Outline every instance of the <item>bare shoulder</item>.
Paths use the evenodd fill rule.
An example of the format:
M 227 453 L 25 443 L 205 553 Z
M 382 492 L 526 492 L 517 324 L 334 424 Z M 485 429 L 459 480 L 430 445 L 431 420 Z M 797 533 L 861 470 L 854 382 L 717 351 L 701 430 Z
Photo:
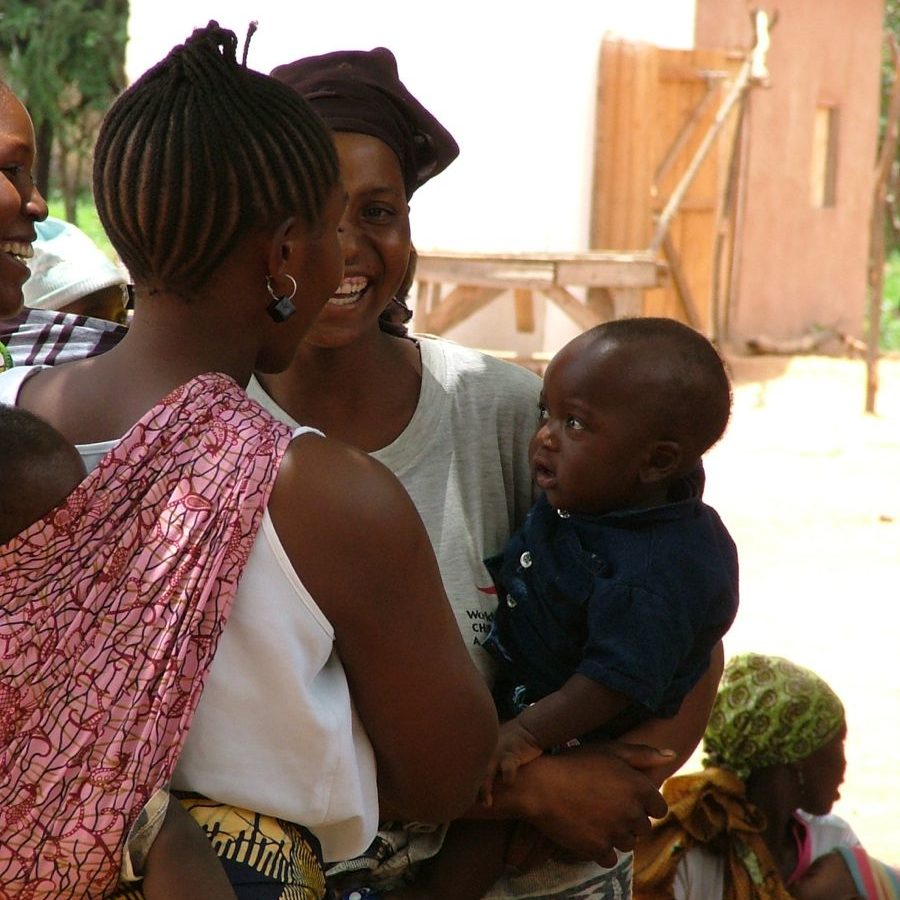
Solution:
M 317 521 L 321 529 L 333 524 L 344 530 L 358 531 L 396 515 L 415 511 L 403 487 L 389 469 L 366 453 L 337 440 L 310 434 L 294 439 L 286 452 L 273 492 L 271 506 L 275 517 L 283 504 L 289 504 L 292 517 Z
M 365 591 L 368 597 L 378 596 L 379 587 L 387 588 L 388 573 L 395 575 L 408 559 L 418 559 L 420 566 L 434 563 L 424 526 L 406 491 L 390 470 L 362 451 L 332 439 L 311 435 L 294 439 L 285 456 L 269 504 L 272 523 L 296 572 L 333 623 L 355 591 Z

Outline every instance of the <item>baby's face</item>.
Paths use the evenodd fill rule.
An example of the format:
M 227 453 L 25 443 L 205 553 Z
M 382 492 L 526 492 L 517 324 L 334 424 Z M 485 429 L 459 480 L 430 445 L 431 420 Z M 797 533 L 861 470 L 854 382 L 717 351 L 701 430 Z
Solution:
M 637 505 L 641 488 L 640 471 L 652 445 L 650 429 L 629 383 L 628 347 L 584 353 L 578 346 L 569 345 L 557 354 L 546 371 L 539 409 L 539 425 L 531 444 L 532 473 L 536 484 L 543 490 L 552 506 L 572 513 L 600 514 Z

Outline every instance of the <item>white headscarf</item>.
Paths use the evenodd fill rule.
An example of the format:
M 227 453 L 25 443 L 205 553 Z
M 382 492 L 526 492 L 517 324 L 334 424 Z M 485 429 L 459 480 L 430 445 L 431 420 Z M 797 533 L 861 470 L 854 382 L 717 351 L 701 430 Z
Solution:
M 27 307 L 58 310 L 92 292 L 115 285 L 126 285 L 129 280 L 127 270 L 111 261 L 87 235 L 71 223 L 49 216 L 45 221 L 36 224 L 37 238 L 33 244 L 34 257 L 27 261 L 32 274 L 23 286 L 24 302 Z

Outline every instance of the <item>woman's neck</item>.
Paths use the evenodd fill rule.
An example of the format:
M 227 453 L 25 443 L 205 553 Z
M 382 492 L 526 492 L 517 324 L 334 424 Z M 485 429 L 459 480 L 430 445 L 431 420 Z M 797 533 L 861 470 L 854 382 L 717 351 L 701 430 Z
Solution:
M 752 774 L 747 783 L 747 799 L 764 813 L 767 824 L 762 836 L 784 881 L 794 872 L 798 862 L 798 851 L 794 827 L 794 815 L 798 804 L 796 777 L 790 768 L 783 766 L 775 766 Z
M 258 351 L 258 341 L 242 334 L 239 329 L 227 329 L 220 317 L 200 317 L 193 314 L 191 308 L 176 309 L 163 316 L 156 316 L 152 310 L 143 315 L 135 315 L 127 334 L 119 346 L 131 357 L 157 363 L 159 368 L 165 370 L 162 376 L 178 385 L 197 374 L 214 371 L 229 375 L 244 387 L 249 380 Z
M 328 435 L 369 452 L 384 448 L 403 432 L 415 412 L 421 383 L 421 362 L 417 346 L 413 341 L 388 335 L 379 329 L 345 347 L 331 348 L 302 343 L 290 367 L 277 375 L 256 375 L 266 391 L 296 421 L 320 428 Z
M 115 347 L 98 356 L 45 370 L 24 385 L 19 402 L 50 422 L 72 442 L 81 444 L 117 439 L 166 394 L 197 375 L 207 372 L 221 372 L 245 386 L 249 380 L 258 351 L 259 336 L 239 316 L 243 310 L 236 304 L 220 316 L 213 305 L 200 299 L 188 303 L 160 294 L 139 305 L 127 333 Z

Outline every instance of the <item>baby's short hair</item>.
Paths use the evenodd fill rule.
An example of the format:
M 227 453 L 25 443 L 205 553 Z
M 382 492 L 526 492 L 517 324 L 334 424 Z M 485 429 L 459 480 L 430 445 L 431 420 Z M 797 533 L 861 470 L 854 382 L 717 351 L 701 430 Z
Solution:
M 10 406 L 0 405 L 0 542 L 5 543 L 30 525 L 59 503 L 80 481 L 86 471 L 73 445 L 49 423 L 27 410 Z
M 614 346 L 647 344 L 647 365 L 641 373 L 652 387 L 652 396 L 647 397 L 657 421 L 682 443 L 689 455 L 699 457 L 718 441 L 727 427 L 732 407 L 732 390 L 725 363 L 715 346 L 699 331 L 674 319 L 662 317 L 630 317 L 602 323 L 584 334 L 591 342 Z

